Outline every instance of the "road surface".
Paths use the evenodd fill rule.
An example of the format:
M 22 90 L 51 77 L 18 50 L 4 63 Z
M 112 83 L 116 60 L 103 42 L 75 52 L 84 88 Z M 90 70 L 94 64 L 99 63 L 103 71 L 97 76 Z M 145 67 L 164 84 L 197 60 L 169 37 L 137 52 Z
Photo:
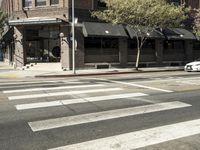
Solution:
M 142 150 L 200 150 L 200 73 L 170 72 L 161 73 L 128 74 L 118 75 L 83 77 L 71 78 L 31 79 L 18 79 L 14 80 L 8 79 L 0 79 L 0 149 L 5 150 L 102 150 L 129 150 L 133 149 Z

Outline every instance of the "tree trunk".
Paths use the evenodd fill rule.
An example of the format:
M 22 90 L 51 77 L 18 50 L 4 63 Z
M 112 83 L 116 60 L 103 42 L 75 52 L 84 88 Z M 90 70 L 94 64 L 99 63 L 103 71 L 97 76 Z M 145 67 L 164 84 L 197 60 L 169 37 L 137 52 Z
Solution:
M 137 71 L 139 69 L 139 65 L 140 55 L 141 49 L 139 48 L 138 47 L 137 52 L 136 65 L 135 67 Z

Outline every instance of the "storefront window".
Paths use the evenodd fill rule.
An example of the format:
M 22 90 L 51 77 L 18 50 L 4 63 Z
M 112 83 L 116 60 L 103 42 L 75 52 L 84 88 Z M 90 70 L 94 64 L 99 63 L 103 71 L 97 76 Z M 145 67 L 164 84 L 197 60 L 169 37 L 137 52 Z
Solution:
M 25 32 L 26 42 L 26 50 L 27 62 L 59 62 L 60 60 L 60 40 L 58 36 L 59 32 L 59 27 L 55 26 L 50 26 L 52 27 L 33 27 L 28 29 L 27 28 Z
M 165 42 L 164 40 L 164 53 L 167 53 L 165 54 L 170 53 L 184 52 L 184 41 L 180 40 L 172 40 L 174 41 L 170 40 L 166 40 Z
M 46 5 L 46 0 L 36 0 L 36 6 L 42 6 Z
M 193 50 L 194 50 L 197 51 L 195 50 L 200 51 L 200 41 L 196 41 L 194 42 L 193 43 Z
M 59 4 L 59 0 L 50 0 L 50 4 L 52 5 L 56 5 Z
M 106 8 L 106 2 L 105 4 L 104 0 L 98 0 L 97 7 L 100 8 Z
M 86 54 L 93 55 L 118 55 L 118 39 L 112 38 L 85 38 L 85 44 Z
M 171 4 L 172 3 L 177 6 L 181 4 L 181 0 L 171 0 Z
M 153 54 L 155 50 L 155 40 L 147 39 L 143 45 L 142 48 L 142 54 Z M 132 55 L 136 55 L 137 53 L 137 40 L 135 39 L 136 40 L 132 39 L 129 39 L 128 42 L 128 54 Z
M 101 48 L 101 38 L 85 38 L 85 48 L 98 48 L 96 49 Z
M 137 41 L 132 39 L 129 39 L 128 42 L 128 47 L 129 49 L 133 49 L 137 48 Z
M 27 7 L 28 8 L 32 7 L 32 0 L 23 0 L 23 7 Z

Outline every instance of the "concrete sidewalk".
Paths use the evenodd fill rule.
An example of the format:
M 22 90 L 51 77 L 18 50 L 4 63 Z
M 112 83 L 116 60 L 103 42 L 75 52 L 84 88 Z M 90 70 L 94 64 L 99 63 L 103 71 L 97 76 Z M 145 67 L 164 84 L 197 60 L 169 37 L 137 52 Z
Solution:
M 86 76 L 105 75 L 119 74 L 138 73 L 143 73 L 156 72 L 175 71 L 179 71 L 183 70 L 183 66 L 179 67 L 160 67 L 144 68 L 140 68 L 139 71 L 138 71 L 133 68 L 119 68 L 101 69 L 92 69 L 76 70 L 76 74 L 74 75 L 72 71 L 55 71 L 52 69 L 46 70 L 48 69 L 42 70 L 24 70 L 14 69 L 7 64 L 2 62 L 0 62 L 0 78 L 23 78 L 46 77 L 65 77 L 82 76 Z

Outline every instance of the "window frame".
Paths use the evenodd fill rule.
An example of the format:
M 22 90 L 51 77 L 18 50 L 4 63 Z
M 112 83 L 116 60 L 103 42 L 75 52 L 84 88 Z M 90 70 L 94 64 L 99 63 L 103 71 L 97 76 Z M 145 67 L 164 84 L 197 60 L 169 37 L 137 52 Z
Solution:
M 45 7 L 47 4 L 46 0 L 35 0 L 35 6 L 38 7 Z M 42 5 L 38 5 L 38 1 L 42 1 L 46 4 Z
M 50 6 L 55 6 L 59 5 L 60 1 L 58 0 L 57 1 L 59 2 L 54 4 L 51 2 L 54 0 L 50 0 Z
M 23 0 L 22 3 L 23 8 L 32 8 L 33 2 L 32 4 L 32 0 Z M 26 7 L 26 2 L 30 2 L 30 5 L 27 5 Z

